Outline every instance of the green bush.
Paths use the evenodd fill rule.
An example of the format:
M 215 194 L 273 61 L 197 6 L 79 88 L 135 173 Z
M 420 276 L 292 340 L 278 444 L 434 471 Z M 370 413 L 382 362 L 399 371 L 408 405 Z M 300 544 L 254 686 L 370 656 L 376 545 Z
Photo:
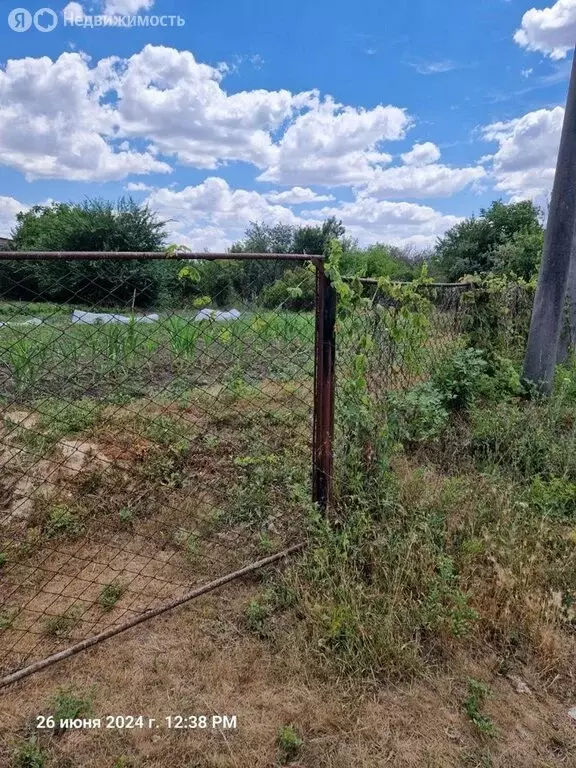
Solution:
M 411 281 L 417 278 L 424 261 L 424 254 L 413 253 L 408 249 L 403 250 L 397 247 L 380 242 L 363 249 L 356 248 L 344 253 L 341 264 L 341 273 L 347 276 L 355 276 L 373 278 L 388 277 L 393 280 L 404 281 Z
M 449 413 L 445 406 L 445 398 L 432 382 L 424 382 L 405 392 L 392 392 L 388 394 L 389 412 L 389 423 L 392 436 L 401 442 L 419 442 L 437 438 L 447 426 L 449 418 Z
M 453 410 L 463 409 L 470 405 L 483 388 L 488 367 L 482 351 L 468 348 L 459 350 L 451 357 L 443 362 L 434 374 L 433 381 L 446 406 Z
M 479 391 L 486 398 L 494 400 L 500 400 L 510 395 L 515 396 L 523 394 L 524 390 L 521 383 L 520 370 L 512 361 L 499 355 L 492 355 L 488 362 L 487 375 L 480 378 L 479 385 Z
M 315 305 L 315 280 L 314 273 L 306 269 L 286 270 L 283 277 L 264 289 L 261 295 L 261 302 L 265 308 L 275 309 L 281 306 L 285 309 L 297 311 L 312 310 Z
M 466 335 L 469 346 L 485 350 L 487 360 L 503 352 L 518 362 L 522 359 L 530 322 L 535 288 L 534 281 L 528 282 L 521 280 L 511 279 L 505 275 L 481 277 L 474 275 L 466 278 L 468 283 L 474 283 L 474 289 L 464 292 L 462 304 L 462 328 Z
M 279 761 L 282 766 L 296 760 L 304 743 L 293 725 L 288 725 L 280 728 L 278 732 L 277 741 L 279 752 Z
M 40 747 L 35 738 L 21 744 L 14 752 L 12 762 L 12 768 L 44 768 L 46 765 L 47 755 Z
M 511 396 L 517 396 L 524 393 L 520 378 L 520 368 L 510 360 L 498 354 L 487 354 L 482 350 L 467 348 L 460 349 L 437 367 L 433 377 L 436 387 L 442 392 L 447 406 L 454 410 L 460 410 L 470 406 L 478 398 L 494 401 L 501 401 Z
M 553 477 L 548 480 L 543 480 L 540 476 L 536 476 L 531 484 L 529 495 L 529 500 L 532 505 L 541 512 L 559 518 L 568 518 L 576 520 L 576 483 L 562 477 Z
M 53 203 L 49 205 L 35 206 L 17 216 L 17 223 L 12 235 L 12 250 L 54 251 L 161 251 L 166 243 L 165 223 L 145 206 L 136 204 L 131 198 L 122 198 L 116 203 L 95 199 L 89 199 L 80 204 L 72 203 Z M 163 280 L 172 267 L 169 263 L 153 261 L 58 261 L 3 262 L 0 278 L 0 292 L 3 296 L 28 300 L 41 299 L 47 301 L 106 305 L 111 306 L 122 305 L 132 301 L 139 306 L 148 306 L 156 302 L 161 292 Z
M 6 298 L 13 298 L 31 301 L 40 301 L 45 298 L 48 302 L 70 303 L 111 307 L 131 305 L 147 307 L 157 303 L 161 294 L 164 275 L 173 265 L 150 261 L 136 260 L 124 261 L 103 260 L 99 261 L 87 261 L 3 262 L 0 280 L 0 293 Z

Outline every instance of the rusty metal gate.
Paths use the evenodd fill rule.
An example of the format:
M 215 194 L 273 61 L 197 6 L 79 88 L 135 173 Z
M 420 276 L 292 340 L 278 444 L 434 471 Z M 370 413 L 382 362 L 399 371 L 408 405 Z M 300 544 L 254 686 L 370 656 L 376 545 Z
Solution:
M 336 299 L 321 257 L 292 254 L 70 253 L 0 253 L 0 670 L 3 686 L 302 548 L 310 505 L 326 508 L 330 497 L 334 400 L 334 334 Z

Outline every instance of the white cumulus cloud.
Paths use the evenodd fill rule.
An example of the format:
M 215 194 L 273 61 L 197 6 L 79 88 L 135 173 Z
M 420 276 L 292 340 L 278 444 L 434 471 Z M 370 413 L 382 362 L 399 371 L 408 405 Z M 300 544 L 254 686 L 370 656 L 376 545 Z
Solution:
M 549 55 L 553 59 L 563 59 L 574 46 L 576 41 L 576 0 L 559 0 L 551 6 L 541 9 L 532 8 L 525 13 L 522 19 L 521 26 L 514 35 L 514 39 L 520 46 Z
M 494 123 L 485 127 L 483 131 L 484 139 L 498 143 L 498 148 L 495 154 L 487 158 L 492 164 L 491 172 L 496 182 L 496 189 L 504 192 L 516 199 L 528 198 L 540 201 L 546 197 L 552 187 L 564 114 L 564 109 L 559 106 L 552 109 L 544 109 L 533 111 L 513 120 Z
M 142 182 L 129 182 L 125 187 L 126 190 L 130 192 L 137 192 L 150 191 L 154 189 L 154 187 L 146 184 Z
M 376 168 L 391 161 L 391 156 L 380 149 L 381 142 L 402 139 L 410 125 L 410 119 L 405 110 L 392 106 L 379 105 L 371 110 L 343 106 L 328 98 L 305 113 L 296 117 L 286 130 L 278 145 L 273 148 L 271 162 L 266 171 L 259 176 L 259 180 L 285 184 L 319 184 L 327 186 L 358 185 L 368 181 Z
M 360 197 L 389 198 L 410 198 L 447 197 L 486 177 L 486 171 L 481 165 L 459 168 L 453 168 L 437 162 L 441 156 L 439 148 L 432 142 L 416 143 L 411 150 L 400 156 L 404 164 L 385 168 L 375 168 L 367 183 L 360 191 Z
M 441 158 L 441 153 L 438 147 L 433 142 L 417 143 L 413 146 L 412 150 L 401 155 L 403 162 L 407 165 L 419 166 L 437 162 Z
M 115 88 L 118 95 L 117 114 L 120 132 L 124 135 L 152 139 L 159 151 L 176 156 L 180 162 L 212 170 L 225 161 L 244 161 L 265 168 L 272 154 L 271 132 L 277 129 L 298 110 L 313 105 L 318 98 L 314 92 L 294 94 L 286 90 L 275 91 L 257 90 L 228 94 L 221 85 L 227 69 L 199 63 L 191 52 L 160 46 L 146 45 L 142 51 L 122 62 Z
M 286 207 L 270 203 L 266 194 L 240 189 L 233 189 L 223 178 L 211 177 L 200 184 L 177 191 L 165 188 L 152 191 L 146 202 L 163 218 L 171 220 L 173 241 L 200 250 L 221 250 L 242 237 L 248 224 L 254 220 L 295 225 L 318 224 L 330 215 L 340 218 L 353 236 L 363 244 L 378 241 L 422 247 L 432 246 L 438 237 L 461 219 L 457 217 L 443 214 L 430 207 L 404 202 L 378 201 L 372 198 L 357 198 L 352 202 L 334 202 L 330 207 L 314 207 L 299 216 Z
M 427 248 L 433 246 L 437 238 L 462 219 L 456 216 L 443 214 L 431 207 L 413 203 L 376 200 L 370 197 L 360 197 L 352 202 L 343 203 L 339 206 L 325 207 L 316 212 L 317 217 L 336 216 L 341 219 L 351 234 L 359 239 L 360 243 L 366 244 L 378 241 L 400 245 L 413 245 L 419 248 Z
M 241 238 L 250 221 L 261 220 L 271 224 L 278 223 L 297 224 L 305 222 L 294 214 L 290 208 L 268 202 L 265 196 L 255 191 L 231 188 L 225 180 L 219 177 L 209 177 L 196 186 L 188 186 L 180 190 L 162 188 L 152 191 L 145 202 L 162 217 L 170 221 L 173 228 L 172 239 L 180 244 L 188 245 L 192 241 L 196 243 L 196 249 L 216 249 L 214 242 L 218 243 L 220 249 Z M 216 241 L 202 244 L 200 240 L 207 234 Z
M 311 203 L 328 202 L 336 199 L 331 195 L 319 195 L 309 188 L 295 186 L 292 189 L 280 192 L 276 191 L 265 194 L 266 199 L 270 202 L 292 205 Z
M 0 196 L 0 237 L 8 237 L 16 223 L 16 216 L 19 212 L 27 210 L 29 206 L 21 203 L 12 197 L 4 196 Z
M 247 225 L 254 220 L 300 224 L 316 222 L 329 215 L 338 216 L 362 242 L 378 239 L 401 243 L 429 244 L 458 218 L 401 199 L 448 196 L 487 176 L 481 165 L 456 169 L 440 163 L 441 152 L 433 142 L 418 143 L 402 155 L 403 165 L 393 166 L 388 144 L 405 138 L 414 121 L 404 108 L 388 104 L 366 108 L 341 104 L 315 90 L 294 93 L 287 89 L 228 91 L 224 85 L 230 67 L 199 62 L 191 51 L 148 45 L 128 58 L 114 56 L 92 61 L 85 53 L 65 52 L 54 60 L 46 56 L 8 60 L 0 69 L 0 163 L 23 172 L 28 179 L 53 178 L 91 182 L 127 180 L 125 190 L 148 193 L 147 201 L 164 218 L 174 220 L 174 240 L 198 249 L 221 248 L 242 236 Z M 281 187 L 263 192 L 233 188 L 214 171 L 232 162 L 245 162 L 257 170 L 257 180 Z M 211 171 L 204 182 L 178 189 L 133 177 L 145 174 L 168 174 L 177 163 Z M 332 193 L 318 192 L 318 188 L 350 187 L 351 202 L 338 202 Z M 489 162 L 504 171 L 502 147 Z M 496 140 L 515 130 L 511 123 L 501 125 Z M 307 205 L 298 216 L 290 206 Z M 74 2 L 65 7 L 75 13 Z
M 259 179 L 292 187 L 361 185 L 368 182 L 376 170 L 392 161 L 382 144 L 403 138 L 412 122 L 405 110 L 388 104 L 366 109 L 342 105 L 316 91 L 294 93 L 284 89 L 273 91 L 258 89 L 229 93 L 222 85 L 229 68 L 223 64 L 214 66 L 198 62 L 192 53 L 163 46 L 148 45 L 127 59 L 113 56 L 94 62 L 83 53 L 63 53 L 54 61 L 48 57 L 12 59 L 0 71 L 0 162 L 24 172 L 28 178 L 49 177 L 83 181 L 120 180 L 131 174 L 170 173 L 172 161 L 211 171 L 230 162 L 246 162 L 260 170 Z
M 104 14 L 111 15 L 137 14 L 142 11 L 147 11 L 151 9 L 154 4 L 154 0 L 106 0 L 104 8 Z
M 27 178 L 52 177 L 86 181 L 104 181 L 121 179 L 130 174 L 171 172 L 170 166 L 156 158 L 151 150 L 116 149 L 106 136 L 113 135 L 115 118 L 111 107 L 101 103 L 100 99 L 106 90 L 111 71 L 111 62 L 105 60 L 91 70 L 87 56 L 76 53 L 63 53 L 55 62 L 48 57 L 8 60 L 4 69 L 0 69 L 0 164 L 9 165 L 24 173 Z
M 411 165 L 397 166 L 376 171 L 371 181 L 363 190 L 363 195 L 372 196 L 376 198 L 393 197 L 423 198 L 430 197 L 448 197 L 470 185 L 485 178 L 487 174 L 485 169 L 481 166 L 477 166 L 458 168 L 452 168 L 442 164 L 431 163 L 424 165 Z
M 65 19 L 72 19 L 76 20 L 82 19 L 85 15 L 84 8 L 80 3 L 76 2 L 71 2 L 66 5 L 62 11 L 62 14 Z

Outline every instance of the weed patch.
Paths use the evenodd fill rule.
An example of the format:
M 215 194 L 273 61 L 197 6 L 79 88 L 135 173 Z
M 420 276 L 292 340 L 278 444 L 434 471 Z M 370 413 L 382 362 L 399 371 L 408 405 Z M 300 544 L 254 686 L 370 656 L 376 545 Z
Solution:
M 494 736 L 496 732 L 494 724 L 488 715 L 483 712 L 483 707 L 486 700 L 491 694 L 490 688 L 486 684 L 471 678 L 468 682 L 468 696 L 464 703 L 464 709 L 468 717 L 481 734 Z
M 43 624 L 44 628 L 44 632 L 48 635 L 59 638 L 68 637 L 80 620 L 81 610 L 79 607 L 73 607 L 59 615 L 52 616 L 45 619 Z
M 48 757 L 45 751 L 39 745 L 35 738 L 27 741 L 22 744 L 14 751 L 12 761 L 12 768 L 46 768 Z
M 121 598 L 124 593 L 126 588 L 122 585 L 118 583 L 111 583 L 104 586 L 101 591 L 99 597 L 99 603 L 102 608 L 107 611 L 111 610 Z
M 54 538 L 58 536 L 77 536 L 82 532 L 83 527 L 74 511 L 65 505 L 59 505 L 50 509 L 44 526 L 44 533 L 49 538 Z
M 299 755 L 304 743 L 293 725 L 280 727 L 277 738 L 278 753 L 278 759 L 279 765 L 286 765 L 295 761 Z

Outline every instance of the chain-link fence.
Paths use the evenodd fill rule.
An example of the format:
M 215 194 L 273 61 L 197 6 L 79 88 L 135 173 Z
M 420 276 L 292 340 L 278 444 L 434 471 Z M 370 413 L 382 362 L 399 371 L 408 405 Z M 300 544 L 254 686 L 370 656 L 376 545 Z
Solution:
M 459 398 L 466 398 L 473 389 L 488 381 L 505 358 L 519 369 L 529 328 L 533 296 L 530 288 L 503 280 L 448 284 L 422 282 L 401 284 L 386 280 L 353 279 L 345 281 L 351 292 L 340 305 L 337 330 L 335 428 L 334 455 L 334 501 L 361 495 L 372 477 L 381 477 L 395 446 L 439 439 L 446 425 L 449 412 Z
M 493 290 L 473 284 L 403 284 L 355 281 L 351 299 L 340 294 L 340 307 L 320 257 L 235 255 L 91 254 L 5 254 L 0 267 L 0 670 L 6 682 L 130 626 L 301 546 L 312 504 L 328 507 L 334 479 L 334 500 L 366 482 L 380 455 L 378 440 L 390 438 L 391 420 L 404 418 L 417 440 L 430 434 L 434 393 L 422 388 L 461 350 L 504 344 L 509 354 L 521 354 L 530 314 L 531 298 L 525 290 L 509 285 Z
M 350 379 L 350 365 L 362 354 L 369 392 L 382 398 L 387 393 L 407 389 L 430 378 L 439 367 L 458 350 L 469 346 L 484 350 L 497 350 L 517 361 L 521 360 L 529 328 L 533 297 L 531 289 L 509 282 L 497 283 L 493 286 L 489 283 L 401 283 L 387 282 L 380 286 L 377 280 L 352 280 L 359 297 L 342 319 L 338 328 L 337 349 L 340 381 Z
M 113 630 L 186 595 L 190 590 L 299 543 L 302 538 L 305 518 L 311 504 L 314 424 L 321 435 L 322 418 L 314 420 L 315 335 L 318 323 L 313 270 L 322 264 L 307 257 L 251 259 L 243 255 L 221 263 L 209 296 L 200 294 L 213 257 L 177 261 L 160 254 L 120 259 L 118 254 L 49 255 L 27 259 L 18 253 L 19 261 L 2 261 L 0 308 L 0 670 L 5 674 L 90 638 Z M 263 296 L 258 282 L 266 269 L 268 282 L 292 268 L 290 288 L 283 296 Z M 158 270 L 175 272 L 171 295 L 157 296 Z

